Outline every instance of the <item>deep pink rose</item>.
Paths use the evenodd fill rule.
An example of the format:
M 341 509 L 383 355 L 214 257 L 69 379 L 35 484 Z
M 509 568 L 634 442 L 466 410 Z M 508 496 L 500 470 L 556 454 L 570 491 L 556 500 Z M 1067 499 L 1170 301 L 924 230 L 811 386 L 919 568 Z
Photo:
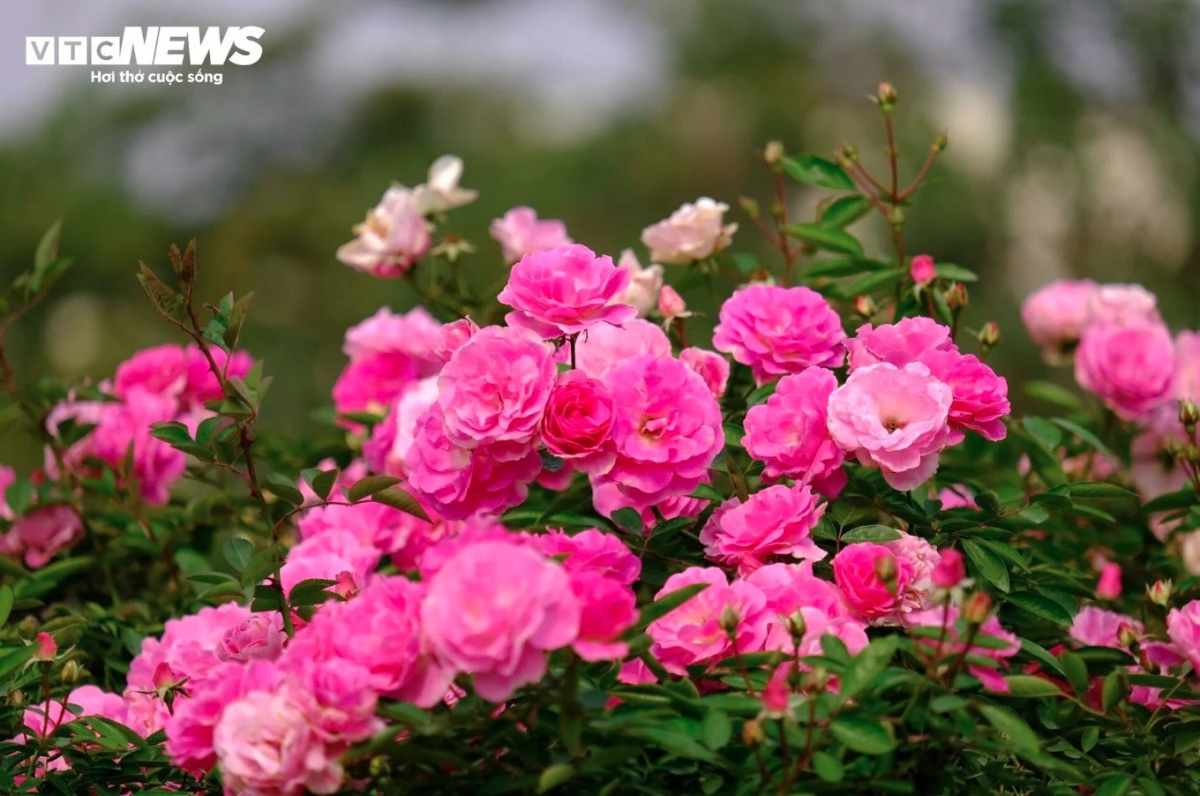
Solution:
M 1168 614 L 1166 623 L 1168 636 L 1179 652 L 1191 662 L 1193 669 L 1200 671 L 1200 601 L 1194 600 L 1189 602 L 1182 609 L 1172 609 Z
M 437 377 L 429 377 L 408 385 L 393 402 L 384 420 L 372 427 L 371 436 L 363 445 L 363 456 L 371 470 L 376 473 L 398 477 L 406 477 L 407 471 L 404 466 L 404 459 L 413 440 L 413 431 L 417 421 L 436 401 L 439 393 Z
M 887 363 L 900 367 L 920 359 L 922 355 L 935 350 L 946 351 L 956 350 L 950 336 L 950 329 L 927 317 L 903 318 L 895 324 L 885 324 L 874 328 L 870 323 L 859 327 L 854 338 L 845 343 L 849 352 L 849 364 L 851 370 L 879 363 Z
M 508 211 L 502 218 L 494 220 L 489 229 L 489 235 L 501 244 L 505 262 L 515 262 L 527 254 L 543 251 L 573 244 L 562 221 L 551 219 L 539 220 L 535 211 L 528 207 L 517 207 Z
M 735 567 L 743 574 L 753 571 L 778 555 L 822 561 L 827 553 L 814 543 L 810 535 L 825 510 L 809 486 L 774 485 L 753 494 L 744 503 L 735 497 L 718 507 L 699 534 L 699 541 L 705 545 L 705 553 L 711 559 L 727 566 Z
M 730 373 L 730 365 L 727 359 L 714 352 L 694 347 L 688 347 L 681 351 L 679 357 L 680 361 L 691 370 L 701 376 L 716 398 L 720 398 L 724 396 Z
M 936 278 L 936 270 L 934 260 L 932 256 L 925 254 L 913 256 L 910 266 L 910 273 L 911 277 L 917 285 L 926 285 L 931 282 Z
M 867 647 L 866 623 L 851 612 L 834 584 L 813 576 L 811 561 L 800 564 L 768 564 L 750 574 L 745 581 L 761 589 L 767 599 L 767 608 L 772 617 L 769 623 L 765 649 L 800 655 L 823 655 L 819 640 L 826 635 L 833 635 L 844 642 L 852 655 Z M 798 613 L 804 622 L 804 631 L 797 650 L 791 620 Z
M 580 333 L 600 323 L 620 325 L 637 317 L 636 309 L 619 301 L 629 283 L 629 271 L 615 267 L 610 256 L 596 256 L 588 247 L 576 244 L 526 255 L 512 267 L 508 283 L 496 299 L 501 303 L 514 308 L 505 318 L 509 325 L 529 329 L 546 339 Z
M 913 564 L 903 557 L 897 556 L 887 547 L 875 543 L 862 542 L 847 545 L 835 556 L 832 563 L 835 581 L 845 601 L 852 610 L 864 619 L 879 619 L 895 613 L 901 606 L 906 590 L 914 577 Z M 886 581 L 883 576 L 890 570 L 891 575 Z
M 751 367 L 756 381 L 760 385 L 784 375 L 798 373 L 811 366 L 837 367 L 842 364 L 844 353 L 842 342 L 845 336 L 839 317 L 820 294 L 806 287 L 787 288 L 763 285 L 752 285 L 738 291 L 722 305 L 713 337 L 713 346 L 719 351 L 731 354 L 736 361 Z
M 587 376 L 580 371 L 571 371 L 559 375 L 547 403 L 541 427 L 542 441 L 549 452 L 564 459 L 572 460 L 579 469 L 604 471 L 610 467 L 613 459 L 612 433 L 615 416 L 615 408 L 612 395 L 603 383 Z
M 0 534 L 0 554 L 22 559 L 31 570 L 43 567 L 59 552 L 71 546 L 83 536 L 83 526 L 79 516 L 71 506 L 61 504 L 42 506 L 35 506 L 15 521 L 7 532 Z
M 418 374 L 422 377 L 435 374 L 441 363 L 435 352 L 442 332 L 443 326 L 422 307 L 417 307 L 405 313 L 396 314 L 384 306 L 372 316 L 347 330 L 344 337 L 343 351 L 352 361 L 377 354 L 405 354 L 413 360 Z
M 638 614 L 635 595 L 629 586 L 593 570 L 584 570 L 571 573 L 570 580 L 572 593 L 579 604 L 581 611 L 578 635 L 572 646 L 581 658 L 587 661 L 620 660 L 628 654 L 628 643 L 619 640 L 620 635 L 637 621 Z
M 592 528 L 571 535 L 551 530 L 545 534 L 532 537 L 530 541 L 548 557 L 566 556 L 561 563 L 568 572 L 592 571 L 625 585 L 630 585 L 636 580 L 641 569 L 641 561 L 616 535 Z
M 474 321 L 468 317 L 449 323 L 442 327 L 433 354 L 444 363 L 449 361 L 452 355 L 475 335 L 480 329 Z
M 391 403 L 419 380 L 419 370 L 411 358 L 401 353 L 368 354 L 347 364 L 335 383 L 332 394 L 336 410 L 340 414 L 363 412 L 384 413 Z
M 1005 438 L 1007 431 L 1003 418 L 1011 411 L 1006 380 L 973 355 L 963 355 L 956 351 L 934 350 L 921 355 L 919 361 L 927 366 L 934 377 L 948 384 L 954 393 L 948 417 L 951 427 L 961 431 L 971 429 L 990 441 L 998 441 Z
M 958 550 L 951 548 L 944 548 L 940 551 L 940 557 L 931 574 L 931 580 L 934 587 L 944 589 L 950 589 L 959 585 L 966 577 L 964 558 Z
M 1176 367 L 1174 344 L 1164 324 L 1141 320 L 1133 320 L 1123 326 L 1102 320 L 1091 324 L 1085 332 L 1076 353 L 1075 376 L 1081 387 L 1095 394 L 1120 417 L 1127 420 L 1138 420 L 1172 399 Z

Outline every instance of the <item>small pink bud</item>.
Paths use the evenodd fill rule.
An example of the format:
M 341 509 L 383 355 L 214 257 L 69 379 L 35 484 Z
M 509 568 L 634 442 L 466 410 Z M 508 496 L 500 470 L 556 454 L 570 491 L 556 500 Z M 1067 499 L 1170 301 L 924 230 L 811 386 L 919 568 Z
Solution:
M 947 589 L 955 587 L 963 581 L 966 576 L 963 555 L 956 549 L 948 548 L 940 551 L 940 561 L 934 568 L 931 575 L 933 584 L 937 587 Z
M 39 632 L 35 641 L 36 649 L 33 658 L 36 661 L 47 661 L 53 659 L 57 653 L 57 645 L 53 638 L 47 632 Z
M 878 311 L 878 307 L 872 298 L 866 295 L 859 295 L 854 300 L 854 309 L 855 313 L 862 317 L 870 319 Z
M 357 586 L 352 573 L 348 571 L 344 571 L 337 574 L 334 585 L 329 590 L 340 596 L 343 600 L 347 600 L 357 594 L 359 590 Z
M 933 258 L 929 255 L 924 254 L 913 257 L 910 268 L 910 272 L 913 279 L 918 285 L 925 285 L 936 279 L 936 272 Z
M 991 613 L 992 601 L 989 595 L 984 592 L 976 592 L 967 599 L 962 609 L 962 616 L 969 624 L 980 625 L 987 620 Z
M 169 690 L 176 686 L 182 679 L 166 662 L 161 662 L 155 669 L 152 676 L 155 687 L 159 692 Z
M 763 705 L 763 716 L 769 718 L 782 718 L 787 716 L 790 696 L 785 677 L 781 676 L 782 672 L 778 672 L 769 679 L 761 697 Z
M 1120 565 L 1113 563 L 1107 563 L 1101 573 L 1096 591 L 1096 598 L 1104 600 L 1114 600 L 1120 597 L 1122 592 L 1121 571 Z
M 669 285 L 663 285 L 659 296 L 658 307 L 660 313 L 663 317 L 668 319 L 678 317 L 684 314 L 687 308 L 685 302 L 675 289 Z
M 1170 580 L 1159 580 L 1147 589 L 1149 599 L 1155 604 L 1161 606 L 1166 606 L 1170 601 L 1173 591 L 1173 582 Z

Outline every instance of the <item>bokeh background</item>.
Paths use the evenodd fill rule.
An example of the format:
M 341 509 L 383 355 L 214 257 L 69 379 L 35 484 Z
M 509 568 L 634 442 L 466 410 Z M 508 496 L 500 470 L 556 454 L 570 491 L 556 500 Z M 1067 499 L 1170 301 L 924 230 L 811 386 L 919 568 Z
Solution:
M 1004 339 L 992 362 L 1015 380 L 1046 373 L 1019 327 L 1019 300 L 1038 285 L 1066 275 L 1145 283 L 1158 292 L 1164 314 L 1175 329 L 1200 325 L 1197 166 L 1200 125 L 1200 4 L 1186 0 L 938 0 L 807 2 L 788 0 L 216 0 L 200 3 L 169 0 L 0 0 L 0 278 L 10 278 L 30 263 L 38 237 L 55 218 L 64 218 L 63 248 L 77 263 L 55 295 L 17 328 L 10 343 L 21 380 L 103 378 L 133 349 L 177 339 L 154 314 L 133 277 L 138 259 L 165 269 L 168 244 L 198 237 L 203 294 L 257 292 L 243 341 L 276 376 L 263 421 L 279 431 L 308 429 L 340 369 L 342 331 L 384 305 L 406 310 L 415 300 L 401 282 L 377 282 L 337 263 L 333 252 L 392 180 L 416 185 L 435 156 L 455 152 L 467 162 L 464 185 L 482 191 L 477 203 L 453 212 L 449 226 L 479 245 L 468 266 L 473 285 L 492 284 L 504 268 L 486 225 L 510 207 L 524 203 L 565 222 L 574 239 L 609 254 L 637 244 L 641 229 L 702 194 L 736 205 L 739 194 L 767 198 L 769 183 L 757 156 L 768 139 L 824 154 L 851 141 L 878 170 L 884 146 L 877 111 L 865 98 L 883 78 L 899 88 L 903 168 L 912 174 L 937 130 L 948 131 L 950 145 L 910 216 L 909 249 L 977 270 L 965 325 L 999 321 Z M 111 35 L 127 25 L 262 25 L 266 55 L 254 67 L 225 67 L 223 85 L 127 86 L 90 84 L 88 67 L 26 67 L 25 35 Z M 37 451 L 12 436 L 0 439 L 0 459 L 31 463 Z M 879 251 L 886 247 L 885 231 L 874 218 L 854 228 Z M 739 248 L 768 250 L 737 210 Z M 797 189 L 793 214 L 808 213 L 817 197 Z M 713 318 L 703 295 L 687 297 Z

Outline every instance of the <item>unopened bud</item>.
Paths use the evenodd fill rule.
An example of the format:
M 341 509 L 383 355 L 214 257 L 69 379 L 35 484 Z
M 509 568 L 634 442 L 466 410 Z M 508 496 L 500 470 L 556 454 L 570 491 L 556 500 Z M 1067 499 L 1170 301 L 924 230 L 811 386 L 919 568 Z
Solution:
M 981 625 L 989 618 L 992 608 L 992 601 L 989 595 L 984 592 L 976 592 L 969 597 L 963 606 L 961 614 L 965 621 L 972 625 Z
M 740 621 L 740 616 L 733 606 L 727 605 L 722 612 L 719 618 L 719 626 L 724 632 L 732 638 L 736 634 Z
M 749 197 L 741 196 L 738 201 L 741 208 L 744 212 L 752 218 L 758 218 L 760 214 L 760 209 L 757 201 Z
M 8 704 L 15 708 L 22 708 L 25 704 L 25 697 L 23 693 L 20 689 L 13 689 L 8 696 Z
M 885 555 L 881 555 L 874 560 L 874 572 L 879 579 L 885 586 L 888 592 L 893 595 L 897 594 L 898 585 L 897 578 L 898 572 L 898 568 L 894 557 L 890 553 Z
M 898 95 L 894 87 L 890 83 L 884 82 L 879 85 L 876 98 L 881 108 L 885 114 L 890 114 L 898 100 Z
M 854 300 L 853 306 L 855 313 L 866 319 L 872 318 L 879 309 L 872 297 L 868 295 L 859 295 Z
M 760 722 L 755 719 L 750 719 L 743 724 L 742 731 L 742 738 L 744 743 L 749 746 L 756 746 L 762 744 L 766 739 L 766 734 Z
M 910 274 L 915 283 L 922 286 L 931 283 L 936 277 L 936 270 L 933 257 L 927 254 L 922 254 L 913 257 L 910 266 Z
M 850 144 L 843 144 L 839 151 L 837 153 L 837 158 L 852 163 L 857 162 L 859 157 L 856 147 Z
M 940 557 L 931 574 L 933 584 L 938 588 L 951 589 L 958 585 L 965 579 L 966 575 L 963 556 L 957 549 L 947 548 L 939 551 Z
M 779 719 L 787 716 L 791 694 L 786 684 L 786 679 L 782 672 L 778 672 L 771 677 L 761 695 L 763 706 L 762 715 L 766 718 Z
M 1198 422 L 1200 422 L 1200 408 L 1193 402 L 1189 400 L 1183 400 L 1181 403 L 1179 416 L 1182 423 L 1189 434 L 1194 434 Z
M 1162 443 L 1163 447 L 1163 452 L 1173 459 L 1178 459 L 1182 458 L 1185 452 L 1185 448 L 1183 443 L 1175 439 L 1170 439 Z
M 1184 447 L 1183 456 L 1188 463 L 1195 463 L 1200 462 L 1200 450 L 1194 442 L 1190 442 Z
M 968 305 L 969 299 L 968 292 L 965 286 L 961 283 L 954 283 L 944 294 L 944 299 L 948 308 L 954 311 L 963 309 Z
M 935 138 L 931 145 L 931 148 L 935 154 L 943 152 L 946 148 L 948 144 L 948 138 L 946 133 L 940 133 Z
M 778 141 L 771 141 L 765 146 L 763 154 L 763 159 L 765 163 L 773 168 L 777 167 L 782 163 L 785 153 L 784 148 L 782 143 Z
M 999 328 L 997 323 L 993 321 L 987 321 L 980 330 L 979 335 L 979 341 L 982 348 L 985 352 L 996 346 L 1000 341 L 1001 337 Z
M 83 669 L 76 660 L 70 660 L 64 665 L 60 674 L 61 682 L 66 685 L 73 685 L 79 682 L 83 677 Z
M 1173 593 L 1173 582 L 1170 580 L 1159 580 L 1147 588 L 1147 594 L 1150 600 L 1155 604 L 1161 606 L 1165 606 L 1169 603 Z
M 53 638 L 49 633 L 43 632 L 39 632 L 34 643 L 36 648 L 32 660 L 41 662 L 52 660 L 56 655 L 58 650 L 57 645 Z
M 1141 635 L 1134 626 L 1126 622 L 1122 622 L 1119 626 L 1117 636 L 1119 643 L 1127 649 L 1133 649 L 1135 645 L 1139 643 L 1141 639 Z
M 1119 564 L 1110 562 L 1103 566 L 1096 590 L 1096 598 L 1103 600 L 1117 600 L 1121 595 L 1122 591 L 1121 568 Z
M 906 215 L 900 207 L 894 207 L 889 216 L 889 222 L 893 228 L 902 228 L 906 220 Z
M 686 303 L 683 299 L 673 287 L 669 285 L 664 285 L 660 291 L 658 303 L 658 309 L 663 318 L 668 319 L 689 315 Z
M 807 631 L 807 623 L 801 611 L 797 609 L 788 619 L 788 627 L 793 640 L 799 642 L 803 637 Z
M 830 674 L 824 669 L 820 667 L 814 667 L 811 671 L 804 673 L 801 683 L 801 689 L 810 693 L 819 692 L 824 690 L 830 679 Z

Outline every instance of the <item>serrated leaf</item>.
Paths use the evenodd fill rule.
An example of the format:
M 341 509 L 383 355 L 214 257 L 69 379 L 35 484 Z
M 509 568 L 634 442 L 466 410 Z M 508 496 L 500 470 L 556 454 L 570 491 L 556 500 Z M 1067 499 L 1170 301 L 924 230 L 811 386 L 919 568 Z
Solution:
M 1103 679 L 1101 691 L 1101 706 L 1106 713 L 1126 699 L 1126 690 L 1124 682 L 1124 669 L 1114 669 Z
M 43 235 L 39 242 L 35 251 L 34 264 L 34 274 L 41 274 L 58 259 L 59 244 L 62 222 L 60 218 L 54 222 Z
M 1024 386 L 1026 394 L 1062 409 L 1073 412 L 1081 409 L 1081 403 L 1078 396 L 1072 391 L 1050 382 L 1040 381 L 1029 381 Z
M 544 769 L 538 779 L 537 794 L 545 793 L 571 780 L 575 774 L 575 767 L 568 763 L 558 763 Z
M 973 539 L 964 539 L 961 544 L 963 551 L 980 575 L 1002 592 L 1008 592 L 1010 588 L 1010 578 L 1008 569 L 1003 559 L 979 542 Z
M 246 539 L 234 536 L 229 538 L 226 542 L 223 549 L 225 558 L 234 569 L 239 572 L 245 570 L 255 552 L 255 547 L 253 543 Z
M 293 586 L 288 593 L 289 602 L 294 606 L 308 606 L 320 604 L 330 599 L 334 596 L 332 592 L 328 591 L 329 587 L 335 585 L 336 581 L 325 579 L 307 579 L 301 581 Z
M 895 654 L 899 644 L 899 637 L 891 636 L 878 639 L 872 642 L 864 649 L 852 658 L 842 675 L 838 698 L 842 702 L 848 701 L 875 682 L 888 666 Z
M 784 228 L 785 232 L 795 238 L 816 249 L 846 254 L 855 257 L 862 257 L 864 253 L 861 243 L 853 236 L 843 230 L 812 223 L 791 224 Z
M 304 501 L 304 496 L 292 480 L 279 473 L 269 473 L 266 477 L 265 483 L 260 484 L 265 490 L 294 505 L 301 505 Z
M 856 190 L 856 185 L 849 175 L 836 163 L 810 153 L 805 153 L 792 157 L 785 157 L 782 162 L 783 170 L 795 180 L 804 184 L 836 190 Z
M 231 308 L 226 320 L 227 326 L 223 335 L 223 341 L 229 351 L 236 349 L 239 341 L 242 327 L 249 310 L 250 304 L 253 298 L 253 292 L 249 292 L 236 301 Z
M 346 497 L 352 502 L 357 502 L 371 496 L 400 482 L 401 479 L 389 476 L 369 476 L 358 481 L 350 487 Z
M 1050 421 L 1039 417 L 1027 416 L 1022 421 L 1023 426 L 1032 436 L 1049 449 L 1055 449 L 1062 441 L 1062 430 Z
M 382 490 L 372 496 L 372 501 L 388 505 L 430 523 L 430 518 L 424 509 L 413 495 L 398 487 L 393 486 Z
M 893 541 L 901 538 L 901 534 L 897 529 L 877 524 L 872 524 L 855 528 L 842 534 L 841 539 L 842 543 L 870 542 L 879 543 Z
M 1081 699 L 1086 693 L 1090 684 L 1086 663 L 1078 656 L 1069 651 L 1063 651 L 1058 656 L 1059 667 L 1069 683 Z
M 1110 776 L 1094 791 L 1093 796 L 1123 796 L 1128 790 L 1134 781 L 1131 775 L 1123 773 L 1118 773 Z
M 886 754 L 895 748 L 896 742 L 889 728 L 878 721 L 856 717 L 837 718 L 829 725 L 829 729 L 834 738 L 851 750 L 870 755 Z

